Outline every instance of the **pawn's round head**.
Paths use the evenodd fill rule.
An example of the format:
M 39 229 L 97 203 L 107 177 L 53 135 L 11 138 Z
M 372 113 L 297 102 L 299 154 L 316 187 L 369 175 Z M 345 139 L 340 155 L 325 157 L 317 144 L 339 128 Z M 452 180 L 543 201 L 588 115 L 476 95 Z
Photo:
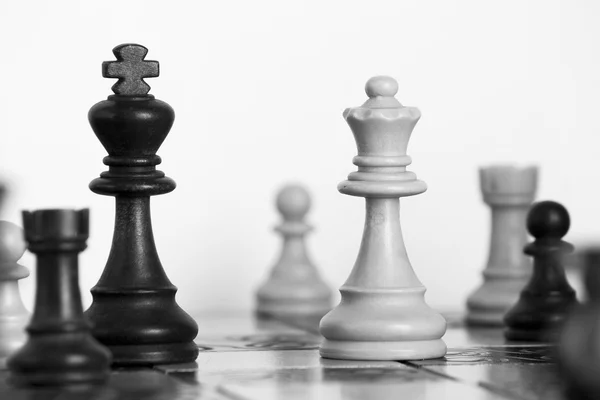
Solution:
M 17 262 L 23 255 L 27 246 L 24 237 L 23 229 L 17 225 L 7 221 L 0 221 L 0 261 L 8 261 Z
M 366 83 L 365 87 L 365 91 L 369 98 L 378 97 L 393 97 L 397 94 L 398 90 L 398 85 L 397 81 L 393 78 L 388 76 L 376 76 L 369 79 Z
M 531 235 L 537 239 L 561 239 L 568 232 L 570 225 L 570 219 L 569 214 L 565 207 L 559 203 L 552 201 L 542 201 L 533 204 L 527 217 L 527 228 Z
M 277 208 L 285 220 L 294 221 L 298 221 L 303 219 L 309 210 L 311 205 L 311 201 L 310 196 L 306 188 L 300 185 L 295 184 L 291 185 L 288 185 L 282 188 L 278 193 L 276 200 Z

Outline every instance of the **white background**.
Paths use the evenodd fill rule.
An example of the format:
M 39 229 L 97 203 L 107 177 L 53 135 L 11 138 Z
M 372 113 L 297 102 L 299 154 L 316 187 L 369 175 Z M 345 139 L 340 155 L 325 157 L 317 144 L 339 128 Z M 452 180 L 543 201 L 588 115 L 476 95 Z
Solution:
M 159 255 L 172 282 L 179 287 L 178 301 L 186 310 L 251 309 L 254 291 L 276 259 L 281 243 L 271 229 L 279 220 L 272 203 L 277 189 L 288 181 L 304 182 L 312 191 L 314 207 L 308 217 L 317 229 L 309 239 L 310 254 L 325 278 L 335 289 L 345 281 L 356 257 L 363 227 L 364 200 L 339 194 L 335 186 L 356 168 L 350 161 L 356 153 L 354 140 L 341 114 L 345 107 L 360 105 L 365 100 L 364 83 L 371 75 L 388 74 L 399 80 L 398 100 L 423 112 L 409 145 L 413 171 L 430 186 L 425 194 L 402 200 L 401 218 L 408 252 L 417 274 L 428 288 L 427 301 L 436 308 L 460 310 L 469 292 L 478 285 L 487 254 L 490 218 L 479 193 L 477 167 L 496 162 L 540 165 L 540 199 L 558 199 L 571 211 L 572 227 L 567 239 L 577 243 L 600 237 L 598 202 L 600 107 L 600 3 L 592 1 L 510 0 L 499 2 L 461 1 L 207 1 L 201 2 L 129 1 L 4 1 L 0 3 L 0 175 L 12 189 L 0 216 L 20 224 L 20 209 L 91 207 L 91 233 L 88 250 L 80 256 L 80 281 L 85 305 L 90 303 L 89 288 L 96 283 L 105 264 L 112 239 L 114 199 L 93 194 L 87 184 L 107 168 L 101 162 L 106 153 L 87 123 L 88 108 L 107 97 L 114 81 L 101 78 L 101 61 L 113 60 L 112 47 L 132 41 L 149 47 L 148 59 L 161 61 L 161 77 L 148 80 L 156 97 L 171 104 L 177 114 L 174 127 L 158 153 L 164 160 L 159 168 L 179 184 L 173 193 L 152 198 L 152 216 Z M 32 308 L 34 279 L 22 280 L 23 299 Z M 34 272 L 34 258 L 28 253 L 21 261 Z

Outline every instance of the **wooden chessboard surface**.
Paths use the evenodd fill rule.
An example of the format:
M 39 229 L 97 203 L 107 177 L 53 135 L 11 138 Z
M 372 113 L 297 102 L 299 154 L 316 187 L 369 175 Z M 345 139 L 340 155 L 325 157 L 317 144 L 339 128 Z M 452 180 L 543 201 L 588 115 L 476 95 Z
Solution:
M 200 329 L 196 342 L 201 350 L 197 362 L 189 364 L 161 366 L 153 369 L 120 369 L 113 372 L 107 385 L 93 389 L 75 388 L 69 390 L 12 388 L 8 382 L 8 371 L 0 371 L 0 399 L 118 399 L 248 399 L 329 399 L 474 399 L 563 399 L 563 391 L 556 366 L 553 345 L 526 343 L 506 343 L 500 329 L 477 329 L 465 327 L 459 315 L 446 315 L 449 325 L 444 339 L 449 348 L 446 358 L 407 362 L 381 361 L 350 361 L 322 359 L 317 350 L 321 339 L 318 333 L 318 318 L 274 319 L 259 319 L 249 313 L 203 313 L 196 316 Z

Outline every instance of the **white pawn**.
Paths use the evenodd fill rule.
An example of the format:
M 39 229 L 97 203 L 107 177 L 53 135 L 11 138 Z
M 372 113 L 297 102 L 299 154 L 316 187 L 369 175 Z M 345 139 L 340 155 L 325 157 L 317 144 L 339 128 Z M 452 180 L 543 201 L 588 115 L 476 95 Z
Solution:
M 338 185 L 338 190 L 344 194 L 366 198 L 366 218 L 362 240 L 357 259 L 348 279 L 340 289 L 342 297 L 341 303 L 321 320 L 320 332 L 325 338 L 320 349 L 320 355 L 327 358 L 365 360 L 411 360 L 442 357 L 446 352 L 446 346 L 442 339 L 446 329 L 446 322 L 442 316 L 427 305 L 424 300 L 425 288 L 414 273 L 405 248 L 400 223 L 400 207 L 399 198 L 419 194 L 426 190 L 425 183 L 417 179 L 415 173 L 405 170 L 412 160 L 406 153 L 411 133 L 421 114 L 417 108 L 403 106 L 394 96 L 399 88 L 396 81 L 388 76 L 377 76 L 368 81 L 365 89 L 369 98 L 362 106 L 346 109 L 343 115 L 353 132 L 358 152 L 353 161 L 359 170 L 349 174 L 348 179 Z M 422 238 L 427 242 L 431 237 Z
M 18 280 L 30 276 L 27 268 L 17 263 L 26 250 L 26 244 L 23 235 L 23 230 L 15 224 L 5 221 L 0 221 L 0 368 L 4 368 L 8 356 L 21 347 L 27 339 L 25 329 L 29 321 L 30 315 L 23 305 L 18 286 Z
M 257 293 L 257 314 L 268 316 L 323 315 L 331 308 L 331 290 L 322 280 L 317 270 L 308 257 L 306 249 L 305 235 L 313 229 L 304 220 L 311 206 L 311 199 L 306 189 L 299 185 L 289 185 L 282 188 L 279 192 L 276 199 L 276 206 L 284 221 L 274 229 L 283 237 L 283 246 L 279 259 L 273 268 L 268 279 L 260 287 Z

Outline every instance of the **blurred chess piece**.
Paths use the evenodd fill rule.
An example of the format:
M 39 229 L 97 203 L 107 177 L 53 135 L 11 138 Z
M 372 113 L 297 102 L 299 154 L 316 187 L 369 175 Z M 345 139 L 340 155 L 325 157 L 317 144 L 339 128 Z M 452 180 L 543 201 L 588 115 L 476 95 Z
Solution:
M 27 338 L 25 328 L 30 318 L 30 314 L 23 304 L 19 290 L 18 280 L 29 277 L 29 270 L 17 262 L 23 255 L 26 249 L 26 244 L 23 231 L 19 226 L 7 221 L 0 221 L 0 368 L 4 368 L 7 358 L 24 344 Z
M 323 315 L 331 309 L 331 290 L 321 278 L 317 269 L 309 259 L 306 248 L 305 237 L 313 228 L 305 222 L 305 217 L 311 206 L 311 200 L 308 192 L 302 185 L 287 185 L 280 190 L 276 199 L 276 206 L 283 220 L 275 229 L 283 238 L 283 244 L 280 257 L 272 269 L 268 278 L 260 287 L 257 292 L 257 314 L 263 316 Z
M 7 188 L 1 181 L 0 183 L 0 210 L 3 208 L 4 202 L 6 198 L 7 192 Z
M 575 248 L 575 251 L 567 256 L 565 262 L 565 272 L 570 285 L 573 287 L 576 292 L 577 298 L 580 302 L 587 302 L 587 291 L 585 288 L 585 275 L 587 266 L 594 254 L 600 252 L 600 242 L 593 240 L 580 240 L 574 244 Z
M 523 248 L 527 242 L 527 234 L 525 226 L 526 216 L 535 196 L 538 171 L 536 167 L 519 167 L 506 165 L 495 165 L 479 169 L 480 184 L 484 202 L 491 207 L 491 235 L 488 260 L 483 273 L 484 283 L 470 295 L 467 301 L 467 322 L 471 325 L 483 325 L 502 326 L 504 315 L 517 301 L 521 291 L 530 278 L 532 271 L 530 259 L 524 255 Z
M 584 273 L 584 283 L 587 294 L 587 302 L 579 306 L 575 307 L 565 323 L 559 342 L 559 364 L 561 375 L 564 379 L 568 399 L 575 399 L 580 400 L 600 398 L 600 346 L 600 248 L 589 248 L 581 257 Z
M 570 309 L 577 304 L 575 292 L 567 281 L 564 269 L 564 261 L 566 253 L 571 253 L 574 249 L 572 245 L 562 240 L 563 236 L 568 232 L 570 225 L 570 219 L 568 211 L 561 204 L 551 201 L 544 201 L 533 204 L 527 217 L 527 228 L 530 234 L 536 239 L 525 247 L 524 252 L 533 257 L 533 274 L 530 280 L 521 293 L 518 301 L 507 313 L 504 319 L 506 327 L 505 335 L 508 340 L 533 341 L 546 341 L 553 342 L 557 340 L 559 332 Z

